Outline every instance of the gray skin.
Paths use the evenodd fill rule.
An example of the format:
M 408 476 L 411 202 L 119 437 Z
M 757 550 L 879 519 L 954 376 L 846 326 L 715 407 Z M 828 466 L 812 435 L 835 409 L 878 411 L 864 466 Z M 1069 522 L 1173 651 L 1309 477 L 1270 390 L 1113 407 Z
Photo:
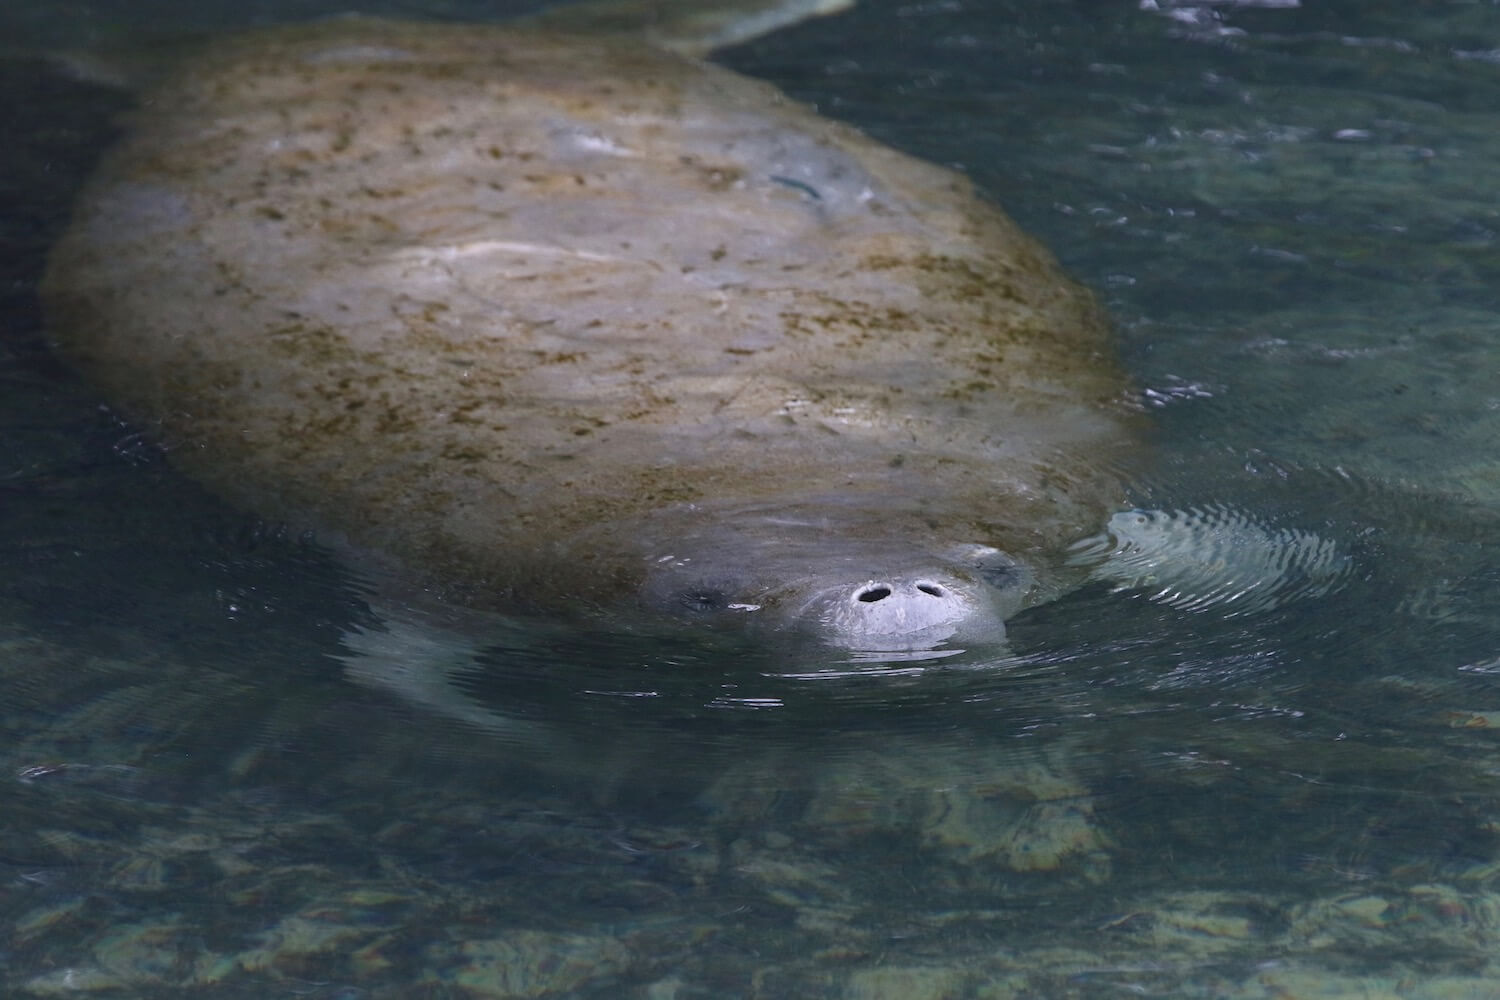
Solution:
M 345 18 L 212 40 L 157 70 L 52 256 L 43 294 L 58 347 L 126 414 L 159 436 L 177 465 L 241 507 L 304 528 L 437 606 L 485 611 L 605 612 L 744 622 L 769 632 L 806 631 L 841 649 L 879 653 L 1001 638 L 1006 618 L 1088 575 L 1066 557 L 1069 543 L 1098 530 L 1121 501 L 1115 469 L 1133 451 L 1141 431 L 1100 310 L 1048 254 L 953 172 L 898 153 L 792 102 L 773 88 L 634 37 L 530 25 L 437 25 Z
M 769 619 L 778 630 L 793 627 L 809 631 L 834 645 L 862 652 L 891 652 L 933 648 L 960 636 L 964 642 L 997 642 L 1004 636 L 1003 621 L 1024 606 L 1036 584 L 1031 572 L 996 548 L 975 544 L 954 544 L 944 550 L 902 546 L 882 537 L 858 538 L 833 530 L 834 520 L 825 511 L 796 513 L 779 507 L 772 510 L 741 510 L 709 520 L 701 531 L 683 530 L 677 516 L 661 526 L 672 534 L 652 549 L 657 553 L 641 585 L 641 600 L 650 608 L 692 620 L 740 618 L 756 627 Z

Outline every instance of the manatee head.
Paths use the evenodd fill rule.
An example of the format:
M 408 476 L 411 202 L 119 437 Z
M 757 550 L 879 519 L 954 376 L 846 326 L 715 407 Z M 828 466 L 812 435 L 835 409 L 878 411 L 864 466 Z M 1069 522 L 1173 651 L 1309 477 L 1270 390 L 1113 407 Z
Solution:
M 868 522 L 846 516 L 848 512 L 750 509 L 718 513 L 719 517 L 641 531 L 637 538 L 645 568 L 640 585 L 640 602 L 648 612 L 709 624 L 810 636 L 827 645 L 856 653 L 913 655 L 956 643 L 996 643 L 1005 636 L 1004 620 L 1034 601 L 1034 575 L 1021 561 L 994 547 L 976 542 L 944 541 L 923 530 L 893 531 L 883 524 L 868 532 L 850 530 Z

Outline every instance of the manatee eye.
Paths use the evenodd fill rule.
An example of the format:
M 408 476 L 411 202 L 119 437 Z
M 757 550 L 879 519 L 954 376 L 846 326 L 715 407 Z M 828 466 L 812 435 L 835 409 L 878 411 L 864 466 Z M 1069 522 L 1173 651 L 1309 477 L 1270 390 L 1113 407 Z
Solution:
M 678 596 L 679 603 L 684 607 L 693 612 L 709 612 L 723 610 L 728 604 L 728 597 L 723 591 L 709 588 L 698 588 L 681 592 Z
M 856 599 L 862 602 L 871 603 L 877 602 L 890 596 L 892 592 L 890 588 L 884 585 L 873 585 L 861 591 L 856 595 Z
M 969 563 L 984 583 L 993 588 L 1004 590 L 1023 584 L 1024 576 L 1015 562 L 998 550 L 987 550 Z

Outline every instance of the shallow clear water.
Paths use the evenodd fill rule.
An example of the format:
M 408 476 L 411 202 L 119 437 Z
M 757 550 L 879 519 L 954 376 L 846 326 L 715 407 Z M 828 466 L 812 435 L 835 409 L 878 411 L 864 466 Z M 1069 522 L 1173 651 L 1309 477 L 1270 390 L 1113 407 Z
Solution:
M 0 160 L 0 766 L 0 989 L 14 996 L 847 998 L 1500 996 L 1500 690 L 1500 493 L 1495 166 L 1500 138 L 1500 12 L 1477 3 L 1138 4 L 1133 1 L 885 4 L 774 36 L 721 57 L 908 151 L 964 169 L 1109 303 L 1127 360 L 1157 421 L 1157 459 L 1135 486 L 1143 505 L 1234 508 L 1335 540 L 1357 568 L 1341 590 L 1254 615 L 1176 609 L 1096 585 L 1014 622 L 1010 655 L 825 671 L 731 638 L 529 624 L 452 682 L 457 701 L 502 722 L 486 730 L 349 683 L 337 658 L 340 633 L 364 617 L 358 584 L 313 545 L 226 509 L 194 487 L 45 354 L 33 291 L 43 252 L 123 99 L 49 75 L 26 51 L 348 9 L 312 0 L 227 5 L 16 1 L 0 12 L 12 56 L 2 64 L 8 142 Z M 494 4 L 407 0 L 362 9 L 453 17 L 495 16 Z

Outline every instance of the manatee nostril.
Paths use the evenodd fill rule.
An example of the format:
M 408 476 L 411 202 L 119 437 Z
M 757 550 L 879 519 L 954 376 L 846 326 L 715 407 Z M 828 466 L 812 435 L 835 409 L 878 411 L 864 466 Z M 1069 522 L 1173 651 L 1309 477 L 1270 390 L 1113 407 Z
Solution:
M 946 596 L 946 591 L 938 584 L 926 581 L 916 583 L 916 589 L 926 594 L 936 597 L 942 597 Z
M 856 596 L 858 601 L 869 603 L 877 602 L 884 599 L 889 596 L 892 592 L 889 587 L 882 585 L 875 585 L 859 592 Z

